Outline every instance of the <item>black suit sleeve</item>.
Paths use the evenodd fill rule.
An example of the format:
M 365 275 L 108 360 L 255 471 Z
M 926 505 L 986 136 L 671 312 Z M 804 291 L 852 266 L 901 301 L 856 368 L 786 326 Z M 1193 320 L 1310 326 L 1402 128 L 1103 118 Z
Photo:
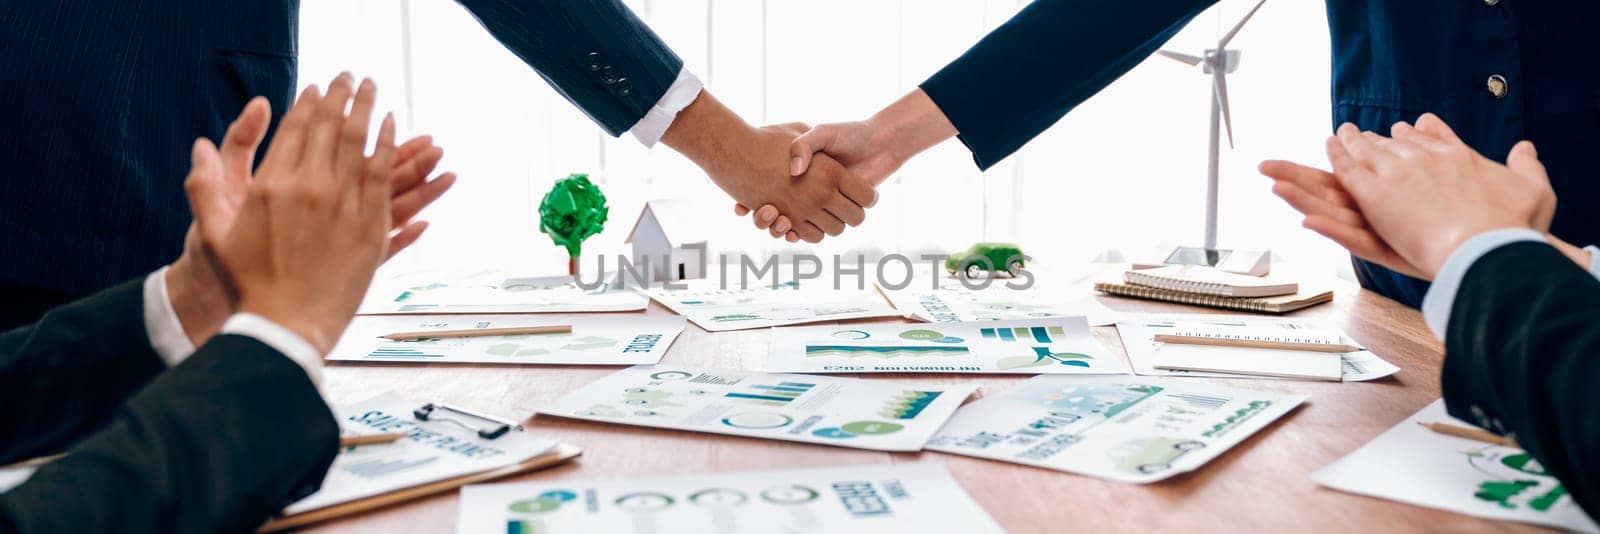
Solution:
M 632 128 L 661 98 L 679 74 L 683 64 L 670 48 L 619 0 L 459 0 L 498 40 L 534 69 L 554 88 L 613 136 L 618 136 Z
M 1036 0 L 920 86 L 959 131 L 959 137 L 973 153 L 979 168 L 986 169 L 1002 160 L 1155 51 L 1215 0 Z
M 337 453 L 338 424 L 301 366 L 252 338 L 222 334 L 207 343 L 185 362 L 162 375 L 128 401 L 105 428 L 73 449 L 67 457 L 40 468 L 27 483 L 0 497 L 0 532 L 53 532 L 186 533 L 251 531 L 287 504 L 315 491 Z
M 0 423 L 0 465 L 61 452 L 86 435 L 105 424 L 117 407 L 167 367 L 153 350 L 143 322 L 142 277 L 49 312 L 38 323 L 0 334 L 0 407 L 5 408 Z
M 1446 334 L 1446 358 L 1441 381 L 1450 415 L 1502 434 L 1511 434 L 1546 470 L 1560 480 L 1577 503 L 1592 514 L 1600 511 L 1600 419 L 1595 413 L 1600 406 L 1600 281 L 1547 244 L 1528 242 L 1503 246 L 1484 255 L 1467 271 L 1454 303 Z

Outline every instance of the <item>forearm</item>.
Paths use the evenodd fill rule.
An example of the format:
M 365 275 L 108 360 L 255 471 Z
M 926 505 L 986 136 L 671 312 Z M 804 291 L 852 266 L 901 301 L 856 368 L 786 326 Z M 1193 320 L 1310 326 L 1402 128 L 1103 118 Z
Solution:
M 866 121 L 873 138 L 868 142 L 873 146 L 883 147 L 897 164 L 902 164 L 918 154 L 958 134 L 956 128 L 933 100 L 920 88 L 915 88 L 903 97 L 881 110 Z M 888 175 L 876 177 L 876 185 L 887 179 Z
M 1600 282 L 1584 270 L 1574 269 L 1568 259 L 1543 243 L 1523 242 L 1506 245 L 1487 253 L 1469 269 L 1456 300 L 1445 338 L 1446 358 L 1441 380 L 1444 397 L 1452 414 L 1496 433 L 1510 434 L 1552 474 L 1560 478 L 1576 501 L 1588 510 L 1600 509 L 1600 465 L 1593 453 L 1600 448 L 1600 422 L 1591 415 L 1592 407 L 1600 404 L 1600 391 L 1592 386 L 1600 377 L 1600 303 Z
M 980 167 L 986 169 L 1014 151 L 1150 55 L 1215 0 L 1147 0 L 1135 3 L 1093 0 L 1040 0 L 1033 2 L 962 55 L 920 85 L 952 121 Z
M 100 531 L 105 532 L 249 532 L 289 503 L 316 490 L 337 451 L 338 424 L 304 371 L 263 344 L 241 336 L 221 335 L 202 347 L 193 357 L 144 388 L 105 427 L 64 458 L 40 468 L 27 483 L 0 497 L 0 525 L 8 524 L 20 532 Z
M 733 111 L 713 96 L 709 90 L 702 90 L 690 104 L 681 110 L 661 138 L 660 142 L 682 154 L 714 177 L 731 166 L 732 162 L 748 158 L 747 145 L 742 141 L 754 135 L 754 128 Z
M 95 428 L 101 427 L 122 403 L 167 368 L 150 344 L 143 321 L 143 280 L 132 281 L 51 311 L 36 324 L 0 335 L 0 406 L 10 407 L 0 421 L 0 457 L 0 465 L 63 451 Z

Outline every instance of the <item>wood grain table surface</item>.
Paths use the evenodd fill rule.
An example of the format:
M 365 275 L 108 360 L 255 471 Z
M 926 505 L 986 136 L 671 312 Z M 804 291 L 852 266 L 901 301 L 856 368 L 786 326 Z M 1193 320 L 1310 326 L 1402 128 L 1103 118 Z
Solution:
M 441 364 L 356 364 L 330 361 L 325 373 L 325 389 L 331 403 L 351 403 L 391 390 L 418 401 L 444 401 L 524 421 L 527 431 L 580 446 L 584 456 L 563 466 L 502 481 L 607 479 L 900 462 L 945 462 L 968 493 L 1009 532 L 1120 532 L 1143 531 L 1255 532 L 1497 532 L 1542 530 L 1328 490 L 1311 482 L 1309 474 L 1352 451 L 1439 397 L 1442 350 L 1416 311 L 1347 282 L 1329 280 L 1336 292 L 1335 302 L 1292 314 L 1333 324 L 1402 370 L 1393 377 L 1362 384 L 1272 380 L 1179 378 L 1174 380 L 1205 380 L 1226 386 L 1310 395 L 1308 403 L 1196 471 L 1153 484 L 1132 485 L 1032 467 L 933 452 L 894 453 L 531 416 L 535 409 L 619 368 L 608 367 Z M 690 323 L 662 360 L 663 364 L 761 371 L 769 339 L 766 329 L 709 333 Z M 455 532 L 458 493 L 450 492 L 313 526 L 313 532 Z M 980 395 L 1008 389 L 1028 376 L 991 375 L 880 374 L 867 379 L 980 384 Z M 1115 311 L 1223 313 L 1207 309 L 1098 295 L 1099 301 Z M 1090 295 L 1093 280 L 1116 267 L 1103 264 L 1064 278 L 1048 290 L 1069 295 Z M 1096 327 L 1095 337 L 1118 355 L 1125 354 L 1114 327 Z M 672 314 L 653 301 L 645 314 Z

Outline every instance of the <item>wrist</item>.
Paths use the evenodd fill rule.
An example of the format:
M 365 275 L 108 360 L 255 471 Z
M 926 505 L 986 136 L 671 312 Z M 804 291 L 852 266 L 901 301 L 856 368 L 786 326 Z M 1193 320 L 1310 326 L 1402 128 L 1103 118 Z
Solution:
M 749 140 L 753 134 L 754 128 L 714 97 L 709 90 L 702 90 L 694 100 L 680 111 L 661 137 L 660 142 L 680 153 L 715 177 L 714 170 L 724 166 L 731 156 L 740 154 L 745 147 L 735 146 L 731 142 Z
M 233 303 L 226 290 L 207 267 L 197 265 L 191 256 L 185 255 L 169 266 L 164 275 L 169 300 L 185 335 L 194 346 L 199 346 L 219 331 L 222 325 L 233 312 Z
M 247 299 L 241 303 L 239 311 L 261 317 L 293 333 L 317 350 L 319 355 L 324 355 L 330 352 L 343 328 L 342 326 L 332 328 L 312 318 L 318 314 L 302 306 L 284 308 L 272 302 L 266 301 L 254 301 Z
M 918 154 L 958 134 L 957 130 L 932 99 L 920 88 L 916 88 L 867 120 L 873 146 L 879 147 L 897 163 L 903 163 Z
M 1593 259 L 1591 253 L 1587 250 L 1564 241 L 1548 233 L 1545 233 L 1545 240 L 1583 269 L 1588 270 L 1592 263 Z
M 1435 246 L 1421 249 L 1427 251 L 1417 264 L 1418 268 L 1422 269 L 1429 280 L 1437 278 L 1439 272 L 1454 254 L 1474 238 L 1494 231 L 1527 228 L 1526 223 L 1520 224 L 1507 222 L 1500 224 L 1482 224 L 1458 227 L 1440 235 L 1444 238 L 1432 241 Z

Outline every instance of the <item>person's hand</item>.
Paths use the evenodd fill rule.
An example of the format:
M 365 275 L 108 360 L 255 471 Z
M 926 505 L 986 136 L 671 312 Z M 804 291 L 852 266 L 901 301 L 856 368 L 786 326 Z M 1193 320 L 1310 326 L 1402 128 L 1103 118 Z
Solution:
M 196 225 L 192 224 L 186 236 L 182 255 L 167 270 L 166 279 L 170 300 L 187 336 L 194 345 L 199 346 L 218 332 L 223 322 L 238 309 L 237 294 L 223 282 L 213 259 L 202 244 Z M 196 168 L 190 172 L 214 173 L 201 178 L 217 186 L 216 193 L 225 201 L 215 213 L 218 225 L 231 226 L 252 181 L 252 169 L 257 149 L 267 130 L 270 119 L 270 106 L 266 99 L 258 97 L 251 100 L 225 133 L 220 149 L 221 165 Z M 397 148 L 392 191 L 391 229 L 400 229 L 425 207 L 437 200 L 456 182 L 455 173 L 445 173 L 428 180 L 444 154 L 443 150 L 434 145 L 430 136 L 418 136 Z M 420 231 L 414 230 L 393 237 L 389 249 L 390 257 L 406 248 L 420 236 Z
M 910 158 L 957 133 L 954 127 L 922 89 L 916 89 L 867 120 L 819 125 L 796 137 L 790 147 L 790 175 L 800 176 L 808 170 L 818 155 L 827 155 L 843 165 L 850 172 L 876 186 L 884 182 Z M 774 237 L 785 236 L 791 243 L 798 239 L 789 229 L 792 225 L 787 213 L 770 204 L 755 209 L 752 219 L 758 229 L 767 229 Z M 746 204 L 736 204 L 735 215 L 752 213 Z
M 848 226 L 858 225 L 864 220 L 865 210 L 876 203 L 877 194 L 872 185 L 853 175 L 831 158 L 820 158 L 799 177 L 790 176 L 788 155 L 790 143 L 804 130 L 804 125 L 785 125 L 754 128 L 746 124 L 707 92 L 703 91 L 696 100 L 680 112 L 660 141 L 684 154 L 706 171 L 713 181 L 739 203 L 747 205 L 771 204 L 794 220 L 791 231 L 800 239 L 815 243 L 826 235 L 839 235 Z
M 1287 161 L 1271 160 L 1261 163 L 1259 172 L 1275 180 L 1272 191 L 1304 215 L 1302 226 L 1329 238 L 1347 249 L 1354 255 L 1385 266 L 1396 272 L 1416 278 L 1424 278 L 1422 271 L 1397 253 L 1379 236 L 1359 210 L 1355 202 L 1343 188 L 1335 174 Z M 1333 162 L 1334 172 L 1352 172 L 1348 158 Z M 1338 138 L 1328 138 L 1328 153 L 1332 155 Z
M 364 154 L 376 89 L 370 80 L 363 82 L 347 115 L 352 91 L 352 77 L 345 73 L 331 83 L 325 97 L 313 86 L 306 89 L 283 119 L 278 132 L 241 203 L 232 203 L 220 153 L 207 139 L 197 140 L 193 153 L 194 169 L 186 182 L 200 240 L 224 281 L 236 291 L 240 311 L 260 315 L 295 332 L 323 353 L 330 350 L 354 314 L 378 266 L 389 254 L 395 152 L 393 115 L 384 118 L 372 157 Z M 393 238 L 399 244 L 409 244 L 426 228 L 424 222 L 405 224 Z
M 1482 232 L 1502 228 L 1534 228 L 1553 204 L 1553 192 L 1531 145 L 1525 141 L 1513 149 L 1510 159 L 1515 168 L 1504 166 L 1482 157 L 1459 141 L 1423 132 L 1403 123 L 1394 126 L 1394 139 L 1361 132 L 1349 123 L 1340 128 L 1337 137 L 1328 143 L 1330 160 L 1334 162 L 1335 176 L 1377 236 L 1423 278 L 1431 279 L 1447 258 L 1465 240 Z M 1366 258 L 1383 263 L 1381 257 Z

